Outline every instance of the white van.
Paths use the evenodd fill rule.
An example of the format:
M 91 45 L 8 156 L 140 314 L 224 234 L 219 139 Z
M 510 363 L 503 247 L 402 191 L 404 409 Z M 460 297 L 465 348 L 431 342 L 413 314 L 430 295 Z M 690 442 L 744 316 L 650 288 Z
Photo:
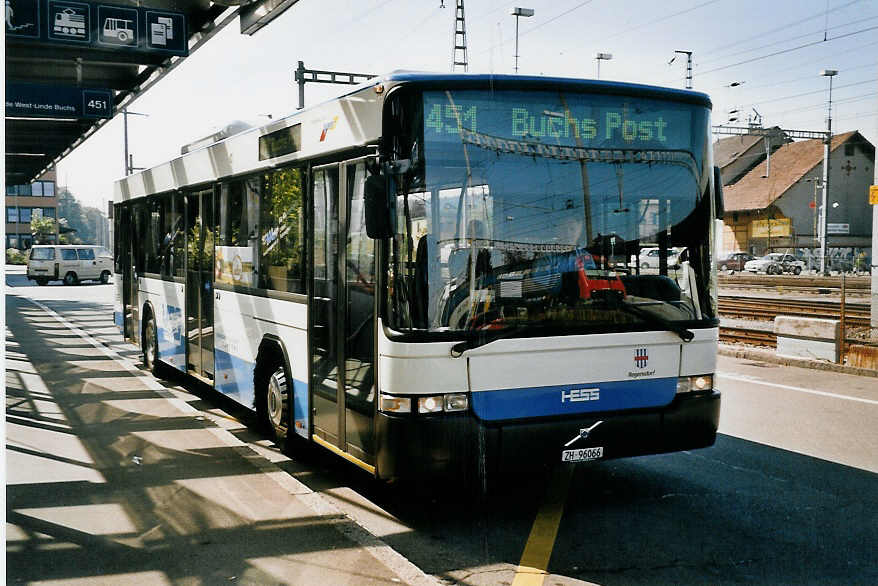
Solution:
M 53 280 L 63 280 L 65 285 L 74 285 L 83 280 L 98 280 L 102 283 L 108 283 L 113 269 L 113 261 L 112 254 L 104 247 L 92 245 L 35 245 L 29 250 L 27 276 L 42 286 Z

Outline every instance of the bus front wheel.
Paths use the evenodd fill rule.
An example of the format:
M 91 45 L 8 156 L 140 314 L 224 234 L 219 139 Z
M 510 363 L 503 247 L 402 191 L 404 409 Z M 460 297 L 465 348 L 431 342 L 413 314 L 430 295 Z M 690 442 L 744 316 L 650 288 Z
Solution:
M 263 426 L 270 431 L 279 448 L 283 451 L 288 448 L 289 427 L 292 399 L 285 367 L 282 358 L 269 354 L 257 368 L 256 378 L 257 400 L 257 411 Z
M 158 368 L 157 366 L 158 362 L 157 353 L 158 344 L 157 339 L 157 328 L 153 315 L 149 313 L 143 329 L 142 342 L 143 362 L 146 369 L 156 375 Z

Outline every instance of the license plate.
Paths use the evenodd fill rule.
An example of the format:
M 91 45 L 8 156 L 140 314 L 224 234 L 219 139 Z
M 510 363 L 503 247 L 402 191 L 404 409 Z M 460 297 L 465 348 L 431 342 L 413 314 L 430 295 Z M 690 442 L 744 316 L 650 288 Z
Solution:
M 595 460 L 599 459 L 603 457 L 603 447 L 591 447 L 589 448 L 566 450 L 562 450 L 562 462 L 577 462 Z

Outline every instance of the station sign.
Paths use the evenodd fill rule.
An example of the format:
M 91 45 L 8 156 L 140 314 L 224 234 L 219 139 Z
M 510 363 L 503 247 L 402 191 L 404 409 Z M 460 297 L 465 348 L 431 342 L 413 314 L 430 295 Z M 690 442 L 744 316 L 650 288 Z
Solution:
M 111 118 L 113 114 L 113 92 L 108 89 L 90 88 L 6 82 L 5 109 L 6 116 L 36 117 L 45 118 Z
M 71 0 L 6 0 L 6 37 L 43 43 L 71 45 L 183 56 L 188 55 L 188 35 L 186 14 L 140 6 L 127 6 Z

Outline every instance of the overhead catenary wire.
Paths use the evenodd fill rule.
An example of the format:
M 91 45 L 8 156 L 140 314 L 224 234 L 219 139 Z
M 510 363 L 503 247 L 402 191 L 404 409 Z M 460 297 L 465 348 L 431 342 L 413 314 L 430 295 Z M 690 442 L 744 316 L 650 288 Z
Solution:
M 878 29 L 878 25 L 833 37 L 827 40 L 822 40 L 814 41 L 797 46 L 759 56 L 700 72 L 702 76 L 713 72 L 720 71 L 745 64 L 765 59 L 798 50 L 808 47 L 841 39 Z

